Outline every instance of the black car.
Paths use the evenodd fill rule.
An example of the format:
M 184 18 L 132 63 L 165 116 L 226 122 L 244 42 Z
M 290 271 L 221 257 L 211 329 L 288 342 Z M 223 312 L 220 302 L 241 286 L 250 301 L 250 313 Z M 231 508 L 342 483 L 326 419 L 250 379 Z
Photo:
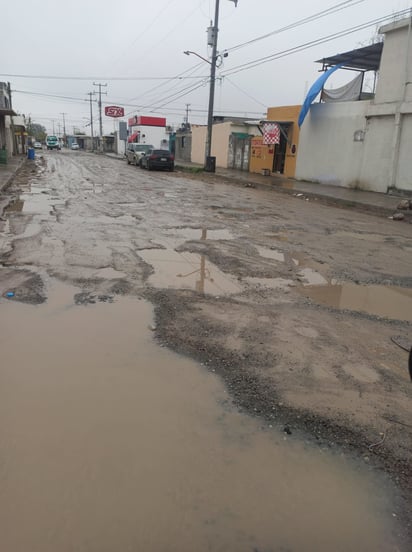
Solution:
M 154 149 L 149 149 L 140 159 L 139 164 L 141 168 L 147 168 L 148 170 L 159 169 L 166 169 L 170 171 L 174 171 L 174 156 L 168 150 Z

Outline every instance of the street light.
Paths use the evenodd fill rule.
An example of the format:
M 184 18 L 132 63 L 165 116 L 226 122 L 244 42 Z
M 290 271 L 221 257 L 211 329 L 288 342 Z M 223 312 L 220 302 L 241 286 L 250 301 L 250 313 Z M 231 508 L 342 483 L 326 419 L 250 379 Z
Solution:
M 207 63 L 211 65 L 212 62 L 209 60 L 205 58 L 199 54 L 193 51 L 190 51 L 188 50 L 183 52 L 184 54 L 190 56 L 188 55 L 192 55 L 191 54 L 196 56 L 201 59 Z
M 213 122 L 213 114 L 215 90 L 216 70 L 218 54 L 217 54 L 219 7 L 219 0 L 216 0 L 215 9 L 215 17 L 213 27 L 210 29 L 213 43 L 212 44 L 212 53 L 211 64 L 210 81 L 209 102 L 207 128 L 207 135 L 205 153 L 205 163 L 204 167 L 206 172 L 215 172 L 215 164 L 211 157 L 212 136 Z M 238 0 L 229 0 L 235 3 L 236 8 Z

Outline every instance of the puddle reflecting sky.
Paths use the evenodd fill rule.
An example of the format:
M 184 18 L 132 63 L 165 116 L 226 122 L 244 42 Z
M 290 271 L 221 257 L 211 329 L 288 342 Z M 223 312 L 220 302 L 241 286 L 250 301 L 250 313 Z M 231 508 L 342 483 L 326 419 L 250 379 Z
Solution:
M 372 471 L 315 447 L 310 447 L 273 430 L 261 431 L 259 422 L 231 408 L 223 386 L 216 377 L 189 360 L 158 346 L 148 328 L 152 320 L 152 307 L 143 301 L 119 297 L 113 304 L 74 305 L 75 288 L 53 284 L 47 304 L 36 307 L 0 299 L 1 314 L 7 321 L 1 332 L 2 349 L 0 403 L 0 442 L 2 446 L 0 489 L 0 550 L 18 552 L 37 550 L 43 552 L 107 552 L 130 550 L 193 552 L 237 552 L 295 550 L 385 552 L 396 549 L 393 542 L 392 488 Z

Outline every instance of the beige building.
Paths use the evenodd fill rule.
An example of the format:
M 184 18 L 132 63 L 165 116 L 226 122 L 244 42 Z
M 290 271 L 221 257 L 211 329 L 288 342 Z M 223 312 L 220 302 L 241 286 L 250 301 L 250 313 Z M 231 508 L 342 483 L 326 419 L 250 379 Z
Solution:
M 257 124 L 243 119 L 236 120 L 232 120 L 217 122 L 213 125 L 211 155 L 216 158 L 216 166 L 222 168 L 232 168 L 247 171 L 249 170 L 250 146 L 252 137 L 260 133 Z M 205 153 L 207 130 L 207 126 L 191 125 L 192 139 L 191 162 L 203 165 L 205 161 Z

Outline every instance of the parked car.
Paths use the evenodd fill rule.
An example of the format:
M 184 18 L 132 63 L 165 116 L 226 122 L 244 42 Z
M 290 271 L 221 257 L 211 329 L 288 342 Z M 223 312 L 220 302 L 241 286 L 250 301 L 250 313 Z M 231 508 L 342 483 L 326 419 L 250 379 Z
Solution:
M 148 170 L 157 169 L 166 169 L 170 171 L 174 171 L 174 156 L 168 150 L 154 149 L 149 149 L 140 159 L 140 164 L 139 162 L 141 168 L 147 168 Z
M 150 144 L 131 143 L 127 145 L 126 155 L 126 159 L 128 164 L 139 165 L 140 160 L 143 154 L 150 150 L 154 148 L 154 146 Z
M 72 143 L 71 148 L 73 150 L 79 150 L 80 148 L 78 143 Z

